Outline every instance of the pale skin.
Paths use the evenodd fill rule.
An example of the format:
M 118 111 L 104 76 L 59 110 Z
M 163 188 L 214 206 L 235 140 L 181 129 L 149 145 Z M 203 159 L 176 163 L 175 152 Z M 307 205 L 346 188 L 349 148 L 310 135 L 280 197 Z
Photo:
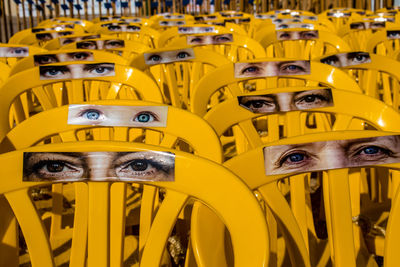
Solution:
M 267 61 L 265 62 L 259 62 L 239 63 L 235 63 L 235 77 L 239 78 L 252 77 L 266 77 L 271 76 L 294 75 L 304 75 L 310 73 L 310 61 Z
M 339 140 L 290 145 L 274 146 L 264 148 L 264 153 L 266 169 L 266 174 L 268 175 L 325 170 L 341 168 L 369 166 L 374 165 L 394 163 L 400 162 L 400 136 L 384 136 L 370 138 L 343 140 Z
M 343 67 L 372 62 L 370 58 L 369 53 L 363 52 L 352 52 L 350 53 L 343 53 L 334 55 L 321 59 L 321 62 L 325 64 L 331 65 L 337 67 Z

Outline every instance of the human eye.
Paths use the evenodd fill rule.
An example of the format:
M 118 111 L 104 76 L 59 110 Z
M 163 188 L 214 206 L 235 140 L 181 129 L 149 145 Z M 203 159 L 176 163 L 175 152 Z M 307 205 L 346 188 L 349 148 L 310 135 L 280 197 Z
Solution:
M 72 59 L 75 60 L 85 60 L 89 58 L 90 57 L 90 53 L 80 52 L 76 53 L 73 53 L 69 54 Z
M 275 168 L 284 169 L 293 171 L 298 170 L 306 170 L 313 165 L 314 165 L 315 159 L 314 155 L 305 150 L 299 149 L 291 149 L 281 155 L 275 164 Z
M 59 31 L 58 36 L 65 36 L 73 34 L 73 32 L 69 31 L 65 32 L 60 32 Z
M 182 51 L 178 53 L 176 57 L 178 59 L 184 59 L 191 56 L 188 52 Z
M 40 65 L 50 64 L 53 63 L 58 62 L 57 57 L 54 55 L 45 55 L 41 56 L 36 56 L 38 57 L 34 60 Z
M 140 30 L 140 27 L 136 26 L 128 26 L 127 29 L 127 31 L 133 31 L 131 32 L 136 31 Z
M 110 25 L 109 27 L 108 25 L 108 30 L 113 31 L 117 31 L 121 30 L 121 27 L 118 25 Z
M 285 29 L 290 27 L 286 24 L 279 24 L 277 28 L 278 29 Z
M 41 78 L 50 79 L 61 79 L 68 78 L 70 77 L 70 73 L 69 69 L 65 66 L 43 66 L 41 67 L 40 68 L 40 76 Z
M 314 32 L 302 32 L 301 34 L 301 38 L 304 39 L 313 39 L 317 38 L 317 34 Z
M 218 43 L 229 42 L 231 41 L 231 38 L 228 37 L 230 36 L 222 35 L 217 35 L 216 37 L 215 35 L 213 39 Z
M 149 56 L 147 60 L 148 61 L 152 63 L 157 63 L 161 62 L 162 58 L 161 56 L 157 54 L 152 54 L 154 55 Z
M 168 21 L 162 21 L 161 20 L 160 25 L 168 25 L 169 24 Z
M 74 39 L 70 38 L 63 40 L 62 44 L 64 45 L 69 44 L 74 42 Z
M 114 71 L 114 66 L 111 64 L 96 64 L 92 65 L 85 65 L 84 70 L 85 71 L 89 73 L 92 77 L 107 76 Z
M 8 57 L 23 57 L 28 55 L 29 51 L 28 49 L 21 47 L 22 48 L 18 47 L 13 48 L 9 49 L 9 50 L 7 54 Z
M 185 23 L 183 21 L 179 21 L 175 24 L 178 25 L 184 25 Z
M 273 98 L 263 97 L 248 97 L 243 99 L 245 100 L 241 101 L 240 101 L 242 106 L 243 106 L 251 111 L 251 112 L 256 113 L 264 113 L 277 111 L 276 103 L 275 102 Z
M 326 58 L 325 58 L 321 60 L 321 63 L 327 64 L 332 66 L 339 67 L 340 63 L 339 65 L 339 59 L 335 56 L 331 56 Z
M 388 148 L 383 147 L 378 145 L 370 144 L 366 144 L 358 147 L 355 150 L 350 156 L 351 156 L 352 163 L 357 165 L 362 164 L 364 164 L 378 161 L 386 159 L 394 156 L 394 153 Z
M 256 76 L 262 73 L 263 69 L 257 65 L 251 65 L 251 64 L 243 68 L 240 72 L 241 75 L 248 76 Z
M 211 27 L 206 27 L 205 29 L 204 27 L 204 32 L 212 32 L 214 29 Z
M 387 33 L 387 37 L 393 39 L 399 39 L 400 37 L 400 31 L 388 31 Z
M 280 75 L 295 74 L 305 74 L 306 70 L 304 67 L 295 63 L 288 63 L 280 65 L 279 69 L 279 73 Z
M 137 152 L 129 153 L 119 158 L 115 162 L 115 167 L 114 167 L 116 175 L 120 180 L 127 179 L 145 180 L 154 181 L 162 181 L 169 180 L 173 179 L 174 161 L 173 155 L 163 155 L 160 153 L 148 151 L 149 152 Z
M 147 123 L 155 121 L 159 121 L 159 120 L 158 116 L 154 113 L 149 111 L 145 111 L 137 113 L 133 119 L 134 122 L 143 123 Z
M 283 32 L 279 34 L 279 38 L 277 39 L 286 40 L 290 39 L 291 35 L 291 34 L 287 32 Z
M 301 110 L 304 109 L 308 109 L 328 106 L 332 101 L 332 97 L 330 91 L 326 90 L 309 90 L 311 91 L 307 91 L 299 92 L 295 94 L 294 103 L 297 108 Z
M 77 44 L 77 48 L 86 49 L 96 49 L 97 47 L 96 43 L 92 41 L 84 41 L 86 42 L 81 42 Z
M 370 58 L 368 53 L 358 53 L 356 54 L 350 55 L 350 58 L 349 58 L 353 64 L 359 64 L 366 63 Z
M 31 153 L 32 156 L 29 159 L 25 168 L 24 173 L 26 173 L 29 180 L 62 180 L 82 178 L 84 175 L 84 169 L 81 161 L 79 158 L 65 155 L 61 154 L 51 153 Z
M 105 44 L 106 49 L 118 48 L 122 48 L 124 46 L 124 42 L 119 40 L 113 40 L 111 41 L 106 41 Z
M 190 39 L 190 43 L 200 44 L 203 43 L 204 38 L 200 37 L 195 37 Z
M 88 120 L 92 123 L 101 123 L 105 118 L 105 117 L 104 113 L 99 110 L 95 109 L 88 109 L 81 111 L 78 115 L 78 117 L 84 119 L 84 120 Z

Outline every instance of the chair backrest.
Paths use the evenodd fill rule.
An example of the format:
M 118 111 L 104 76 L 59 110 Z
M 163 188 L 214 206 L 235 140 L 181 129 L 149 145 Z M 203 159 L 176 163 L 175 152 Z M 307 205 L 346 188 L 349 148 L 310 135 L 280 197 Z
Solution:
M 54 80 L 40 79 L 40 66 L 16 74 L 5 83 L 0 91 L 2 97 L 4 112 L 2 131 L 8 132 L 10 128 L 28 118 L 33 114 L 38 112 L 67 104 L 77 103 L 83 101 L 105 99 L 142 99 L 155 102 L 162 103 L 163 99 L 159 88 L 153 79 L 139 70 L 128 67 L 114 64 L 113 66 L 115 75 L 111 76 L 73 79 L 60 79 Z M 77 65 L 89 63 L 77 61 Z M 44 66 L 51 69 L 53 65 Z M 109 69 L 112 66 L 107 65 Z M 10 107 L 13 111 L 10 113 Z M 32 110 L 36 107 L 36 111 Z M 10 114 L 11 117 L 7 119 Z
M 0 44 L 0 62 L 1 62 L 5 63 L 11 67 L 12 67 L 20 60 L 27 56 L 46 51 L 45 49 L 42 49 L 38 47 L 25 45 L 7 44 Z
M 385 55 L 390 55 L 399 49 L 400 45 L 399 39 L 397 38 L 400 38 L 399 29 L 398 27 L 394 27 L 396 28 L 388 29 L 377 32 L 371 36 L 367 42 L 366 47 L 366 51 L 380 55 L 387 56 Z
M 237 96 L 247 91 L 260 90 L 268 88 L 275 88 L 281 85 L 280 80 L 292 80 L 297 82 L 292 84 L 295 86 L 302 86 L 306 85 L 315 86 L 320 84 L 335 88 L 345 88 L 351 91 L 362 92 L 362 91 L 357 84 L 350 76 L 336 68 L 317 62 L 311 61 L 310 64 L 310 74 L 300 75 L 283 74 L 282 76 L 274 77 L 254 78 L 256 77 L 238 78 L 235 77 L 235 67 L 234 63 L 228 64 L 216 69 L 205 76 L 201 79 L 195 88 L 191 100 L 191 111 L 202 116 L 207 112 L 207 106 L 212 95 L 220 89 L 226 88 L 233 97 Z M 254 88 L 251 84 L 250 90 L 246 89 L 246 82 L 257 79 L 264 79 L 262 84 Z M 292 62 L 296 60 L 280 59 L 259 59 L 251 62 L 285 61 Z M 291 86 L 290 81 L 283 81 L 284 87 Z
M 152 224 L 139 260 L 141 266 L 159 266 L 165 246 L 179 214 L 185 205 L 191 198 L 199 200 L 213 209 L 224 222 L 231 236 L 234 252 L 235 266 L 266 266 L 268 262 L 268 233 L 262 211 L 257 201 L 250 191 L 239 179 L 224 168 L 210 161 L 181 152 L 153 146 L 120 142 L 94 141 L 74 143 L 46 145 L 7 153 L 0 156 L 3 175 L 11 179 L 3 179 L 0 193 L 5 195 L 19 223 L 29 250 L 32 266 L 55 266 L 51 246 L 43 223 L 28 192 L 29 188 L 41 185 L 51 185 L 52 181 L 38 182 L 31 182 L 23 181 L 22 171 L 24 162 L 23 158 L 24 152 L 41 152 L 48 153 L 60 151 L 84 154 L 90 151 L 129 152 L 134 151 L 166 151 L 175 154 L 174 173 L 174 182 L 143 182 L 143 184 L 163 188 L 167 191 Z M 77 182 L 82 192 L 81 198 L 88 198 L 87 205 L 78 205 L 86 202 L 78 202 L 75 208 L 76 212 L 85 214 L 88 219 L 81 221 L 74 221 L 73 236 L 72 240 L 70 264 L 84 265 L 86 261 L 89 266 L 122 266 L 122 254 L 124 246 L 124 223 L 125 211 L 115 210 L 109 199 L 114 197 L 114 189 L 124 185 L 124 181 L 111 184 L 104 182 L 90 182 L 84 183 Z
M 191 96 L 196 85 L 202 77 L 214 69 L 230 62 L 227 58 L 220 54 L 210 50 L 203 49 L 199 47 L 191 47 L 185 46 L 181 47 L 158 49 L 153 49 L 139 55 L 130 62 L 130 66 L 141 70 L 152 76 L 156 80 L 164 95 L 165 100 L 175 106 L 184 108 L 188 108 Z

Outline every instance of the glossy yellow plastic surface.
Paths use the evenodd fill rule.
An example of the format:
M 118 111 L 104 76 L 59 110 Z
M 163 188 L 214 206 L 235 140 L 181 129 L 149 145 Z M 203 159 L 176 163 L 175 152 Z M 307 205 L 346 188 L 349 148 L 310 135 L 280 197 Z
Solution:
M 143 99 L 155 102 L 162 103 L 163 99 L 159 88 L 153 79 L 139 70 L 119 65 L 115 65 L 115 76 L 77 79 L 40 80 L 39 66 L 16 74 L 9 79 L 0 90 L 0 93 L 2 101 L 1 108 L 3 108 L 0 126 L 1 130 L 0 139 L 8 132 L 11 126 L 19 123 L 31 116 L 29 110 L 36 106 L 35 113 L 66 104 L 79 103 L 83 101 L 103 99 Z M 78 61 L 73 64 L 83 64 L 88 62 L 80 62 Z M 35 95 L 35 101 L 32 102 L 31 96 Z M 8 116 L 11 116 L 12 121 L 11 125 Z M 12 105 L 12 112 L 9 111 Z
M 239 179 L 217 164 L 179 151 L 170 151 L 176 154 L 175 163 L 175 182 L 150 182 L 144 183 L 153 186 L 166 188 L 168 192 L 155 217 L 140 260 L 140 266 L 158 266 L 162 256 L 167 239 L 179 213 L 188 199 L 192 197 L 201 201 L 212 208 L 225 223 L 230 233 L 234 251 L 235 266 L 268 266 L 268 233 L 264 217 L 259 205 L 249 189 Z M 32 202 L 27 193 L 28 188 L 37 185 L 42 185 L 50 183 L 22 182 L 22 153 L 30 151 L 62 151 L 66 152 L 103 151 L 124 151 L 157 150 L 166 151 L 166 149 L 148 145 L 120 142 L 93 141 L 74 143 L 46 145 L 7 153 L 0 156 L 3 177 L 10 177 L 1 181 L 1 193 L 5 195 L 11 206 L 18 220 L 25 238 L 30 254 L 32 266 L 53 266 L 53 259 L 47 235 L 40 218 Z M 114 183 L 110 189 L 108 183 L 99 182 L 79 183 L 81 187 L 87 188 L 89 204 L 87 208 L 87 262 L 88 266 L 110 266 L 110 230 L 114 230 L 113 219 L 108 212 L 110 195 L 114 186 L 119 186 L 121 183 Z M 85 258 L 85 250 L 77 252 L 76 257 Z

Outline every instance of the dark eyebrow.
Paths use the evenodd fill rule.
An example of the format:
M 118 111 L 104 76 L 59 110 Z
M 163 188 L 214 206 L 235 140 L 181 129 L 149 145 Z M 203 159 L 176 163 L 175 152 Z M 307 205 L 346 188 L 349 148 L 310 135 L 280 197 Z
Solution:
M 370 57 L 369 53 L 365 52 L 351 52 L 347 54 L 347 59 L 350 59 L 356 56 L 361 55 L 365 56 L 369 58 L 370 58 Z

